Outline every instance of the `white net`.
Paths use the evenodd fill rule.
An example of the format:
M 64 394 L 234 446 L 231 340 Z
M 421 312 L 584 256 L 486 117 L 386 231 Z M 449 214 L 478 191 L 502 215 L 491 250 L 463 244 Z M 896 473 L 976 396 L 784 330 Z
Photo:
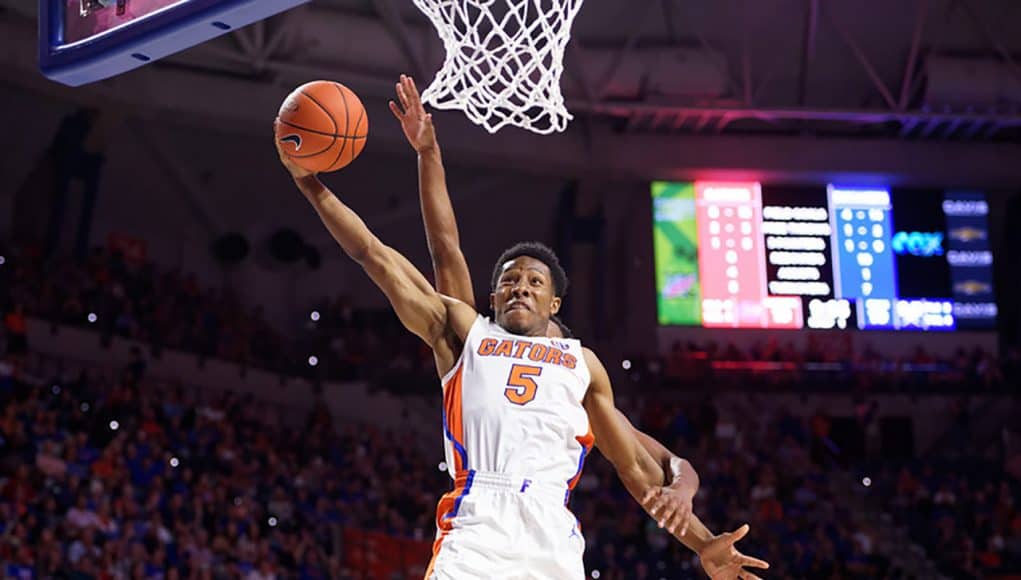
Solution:
M 429 87 L 423 92 L 423 101 L 437 108 L 462 110 L 470 120 L 494 133 L 506 125 L 514 125 L 541 134 L 563 131 L 572 117 L 566 108 L 560 86 L 565 48 L 570 38 L 570 28 L 584 0 L 413 0 L 416 6 L 429 17 L 443 41 L 446 53 L 444 64 Z

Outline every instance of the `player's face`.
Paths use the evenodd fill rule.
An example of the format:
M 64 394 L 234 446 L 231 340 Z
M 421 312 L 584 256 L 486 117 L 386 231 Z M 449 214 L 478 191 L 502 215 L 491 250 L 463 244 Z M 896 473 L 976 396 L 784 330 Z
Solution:
M 554 295 L 552 279 L 549 268 L 542 261 L 526 256 L 521 256 L 504 264 L 495 290 L 490 297 L 497 323 L 511 333 L 535 336 L 546 336 L 551 316 L 559 310 L 560 298 Z

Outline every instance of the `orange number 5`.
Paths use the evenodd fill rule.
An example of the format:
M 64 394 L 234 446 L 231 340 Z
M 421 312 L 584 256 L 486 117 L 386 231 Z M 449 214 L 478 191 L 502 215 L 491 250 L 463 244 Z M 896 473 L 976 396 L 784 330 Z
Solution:
M 516 364 L 511 367 L 510 375 L 507 382 L 508 388 L 504 390 L 506 398 L 511 402 L 520 405 L 524 405 L 532 401 L 535 397 L 537 389 L 537 385 L 533 377 L 539 376 L 542 371 L 542 367 L 526 365 Z

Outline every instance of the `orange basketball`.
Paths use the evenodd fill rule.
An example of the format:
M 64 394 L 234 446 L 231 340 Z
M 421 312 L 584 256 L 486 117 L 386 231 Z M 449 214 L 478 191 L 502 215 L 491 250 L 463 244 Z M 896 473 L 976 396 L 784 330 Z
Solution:
M 317 172 L 330 172 L 344 167 L 353 161 L 362 151 L 365 145 L 368 131 L 368 120 L 363 106 L 356 94 L 340 83 L 329 81 L 314 81 L 296 88 L 284 101 L 278 113 L 275 135 L 284 153 L 299 166 L 307 170 Z

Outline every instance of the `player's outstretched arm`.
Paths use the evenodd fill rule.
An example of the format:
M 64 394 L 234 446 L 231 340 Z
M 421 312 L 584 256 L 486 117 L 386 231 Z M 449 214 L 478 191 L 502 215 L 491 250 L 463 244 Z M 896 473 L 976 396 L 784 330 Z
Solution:
M 428 246 L 433 264 L 437 291 L 474 306 L 475 302 L 469 269 L 460 246 L 458 227 L 447 187 L 440 148 L 436 136 L 431 114 L 426 112 L 413 79 L 402 74 L 396 88 L 398 104 L 393 101 L 389 102 L 390 109 L 401 125 L 407 139 L 418 155 L 419 189 L 421 206 Z
M 312 173 L 297 167 L 281 152 L 277 143 L 281 160 L 292 176 L 295 183 L 318 214 L 324 224 L 347 255 L 357 262 L 384 293 L 405 327 L 431 345 L 435 345 L 444 334 L 447 320 L 447 308 L 442 298 L 415 267 L 398 252 L 381 242 L 369 229 L 359 216 L 338 198 Z

